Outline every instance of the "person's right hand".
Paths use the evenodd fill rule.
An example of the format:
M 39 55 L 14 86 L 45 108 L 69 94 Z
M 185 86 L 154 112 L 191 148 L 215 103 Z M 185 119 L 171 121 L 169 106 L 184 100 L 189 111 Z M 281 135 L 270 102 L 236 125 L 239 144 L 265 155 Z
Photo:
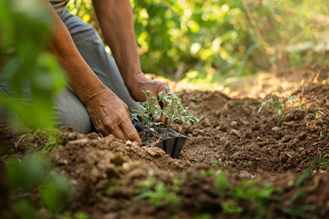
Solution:
M 132 124 L 127 105 L 119 98 L 109 89 L 105 88 L 100 92 L 93 96 L 85 105 L 87 109 L 91 119 L 95 127 L 99 132 L 105 136 L 112 134 L 116 137 L 120 139 L 125 140 L 137 141 L 140 146 L 142 143 L 136 129 Z

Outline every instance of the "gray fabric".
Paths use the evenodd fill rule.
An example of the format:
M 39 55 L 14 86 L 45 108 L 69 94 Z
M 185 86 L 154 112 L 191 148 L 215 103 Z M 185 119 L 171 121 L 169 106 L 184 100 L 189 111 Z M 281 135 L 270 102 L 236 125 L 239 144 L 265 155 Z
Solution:
M 50 2 L 55 10 L 56 10 L 57 13 L 60 14 L 62 13 L 64 8 L 65 8 L 69 1 L 70 0 L 50 0 Z
M 68 10 L 66 8 L 60 16 L 62 20 L 70 32 L 74 42 L 82 56 L 87 63 L 103 83 L 105 85 L 111 89 L 119 98 L 125 102 L 130 110 L 139 108 L 138 104 L 131 98 L 127 89 L 124 84 L 124 83 L 113 58 L 105 51 L 105 47 L 97 31 L 90 25 L 86 23 L 76 16 L 70 14 Z M 58 125 L 65 125 L 73 127 L 74 130 L 83 133 L 90 133 L 93 129 L 93 125 L 86 109 L 74 92 L 72 88 L 68 86 L 66 90 L 57 95 L 55 106 L 55 123 Z M 0 82 L 0 87 L 8 93 L 9 92 L 4 84 Z

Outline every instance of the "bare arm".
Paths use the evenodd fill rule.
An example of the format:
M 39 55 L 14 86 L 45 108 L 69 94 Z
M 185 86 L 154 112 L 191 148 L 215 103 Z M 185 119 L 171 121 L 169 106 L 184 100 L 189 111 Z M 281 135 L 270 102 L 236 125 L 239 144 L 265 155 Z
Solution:
M 104 37 L 106 42 L 110 47 L 124 81 L 127 86 L 132 78 L 139 73 L 141 73 L 140 61 L 134 32 L 132 12 L 132 8 L 129 0 L 93 0 L 94 8 Z
M 66 71 L 69 79 L 69 83 L 86 107 L 93 123 L 98 131 L 105 135 L 112 133 L 117 137 L 124 140 L 128 138 L 141 144 L 141 142 L 137 132 L 131 122 L 127 106 L 109 89 L 101 82 L 81 56 L 74 43 L 69 32 L 66 27 L 50 4 L 48 0 L 42 0 L 55 20 L 53 38 L 50 44 L 50 50 L 55 54 Z
M 147 90 L 151 90 L 151 97 L 154 96 L 158 97 L 158 92 L 166 93 L 167 84 L 159 81 L 147 79 L 144 75 L 141 69 L 139 55 L 134 32 L 133 21 L 133 11 L 129 0 L 93 0 L 94 8 L 104 37 L 106 42 L 110 47 L 119 69 L 119 70 L 132 98 L 141 102 L 146 100 L 146 96 L 137 89 Z M 166 122 L 166 117 L 163 115 L 156 118 L 157 121 Z

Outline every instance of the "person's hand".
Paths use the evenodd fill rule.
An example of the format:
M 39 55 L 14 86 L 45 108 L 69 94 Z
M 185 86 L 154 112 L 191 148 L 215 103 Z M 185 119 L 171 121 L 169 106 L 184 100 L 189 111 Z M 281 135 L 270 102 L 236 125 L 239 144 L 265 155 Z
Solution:
M 132 141 L 137 141 L 138 145 L 142 145 L 142 143 L 136 129 L 132 124 L 127 105 L 111 91 L 107 87 L 100 92 L 95 95 L 85 104 L 91 119 L 95 127 L 99 132 L 105 136 L 112 134 L 117 138 L 124 140 L 128 139 Z
M 143 73 L 139 73 L 133 77 L 132 83 L 128 84 L 128 89 L 131 96 L 135 101 L 143 102 L 147 100 L 147 96 L 141 91 L 138 89 L 140 89 L 144 91 L 150 90 L 150 94 L 149 98 L 156 97 L 158 100 L 159 98 L 158 96 L 159 92 L 162 92 L 164 96 L 168 93 L 167 92 L 166 88 L 168 87 L 168 84 L 164 82 L 159 81 L 146 78 Z M 164 123 L 168 123 L 169 122 L 167 118 L 164 114 L 160 114 L 156 116 L 155 121 L 158 122 L 160 121 Z M 161 106 L 164 108 L 168 108 L 170 106 Z M 174 94 L 172 95 L 176 98 Z

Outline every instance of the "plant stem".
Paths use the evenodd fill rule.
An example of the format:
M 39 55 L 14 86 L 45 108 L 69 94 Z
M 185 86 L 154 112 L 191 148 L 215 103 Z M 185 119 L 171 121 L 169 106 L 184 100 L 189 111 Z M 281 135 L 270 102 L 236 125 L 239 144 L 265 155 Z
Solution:
M 170 121 L 167 126 L 166 135 L 166 139 L 168 135 L 168 133 L 170 130 Z
M 183 123 L 182 127 L 179 133 L 179 137 L 180 137 L 186 123 L 187 122 Z
M 156 129 L 155 130 L 156 127 L 154 123 L 153 126 L 154 132 L 152 132 L 154 137 L 154 141 L 156 141 L 155 131 Z

